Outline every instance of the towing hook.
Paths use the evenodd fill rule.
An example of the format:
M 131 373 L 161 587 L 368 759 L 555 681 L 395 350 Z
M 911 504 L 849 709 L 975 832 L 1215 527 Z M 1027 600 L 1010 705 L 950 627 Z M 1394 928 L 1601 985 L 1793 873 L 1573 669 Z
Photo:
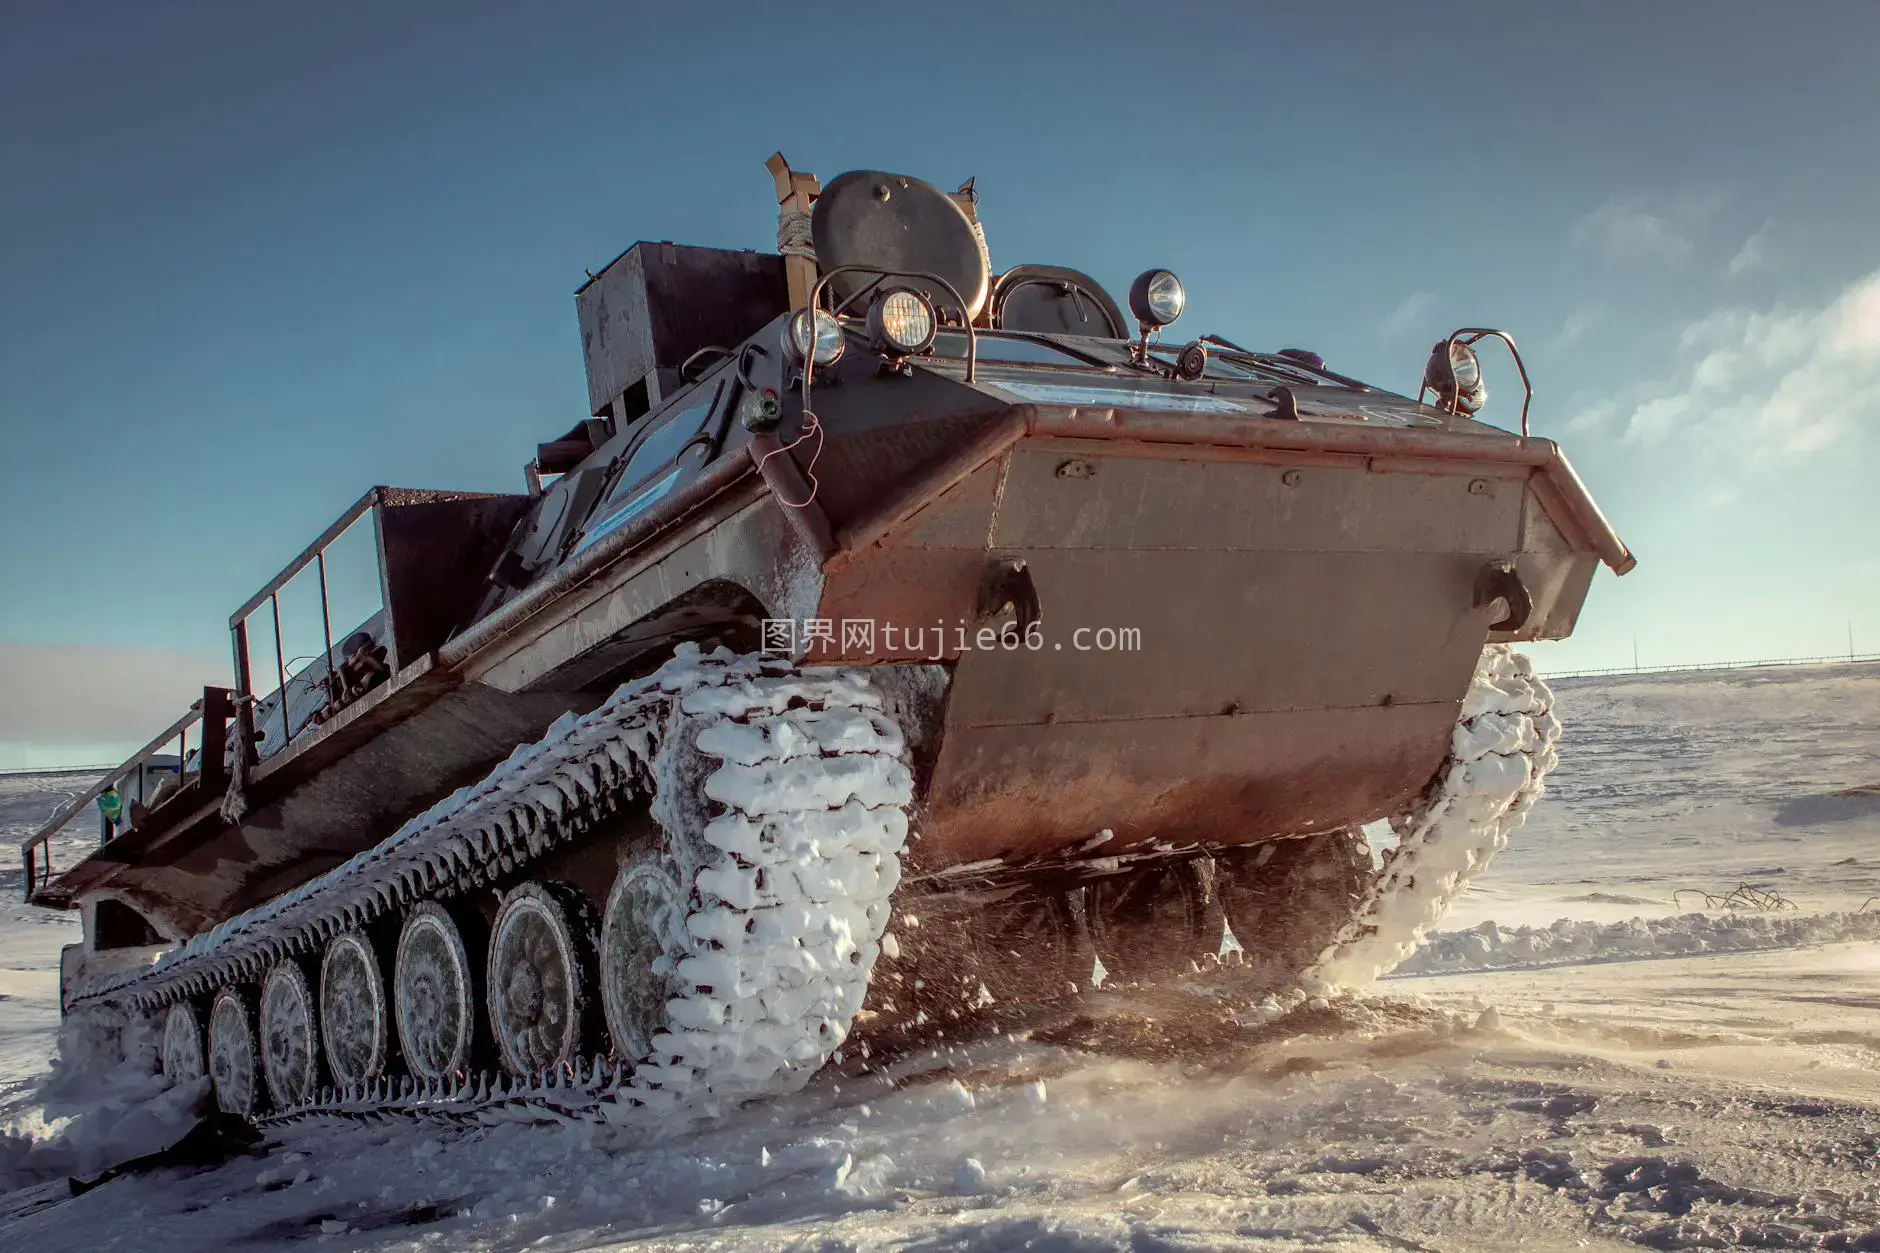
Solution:
M 988 568 L 982 581 L 977 606 L 978 618 L 983 621 L 999 617 L 1009 610 L 1015 613 L 1020 634 L 1026 634 L 1042 621 L 1041 602 L 1026 563 L 1023 559 L 1012 558 L 997 561 Z
M 1490 632 L 1518 631 L 1526 625 L 1533 612 L 1533 600 L 1511 561 L 1504 560 L 1487 563 L 1478 574 L 1474 587 L 1473 607 L 1478 610 L 1488 608 L 1500 599 L 1506 608 L 1505 616 L 1490 625 Z

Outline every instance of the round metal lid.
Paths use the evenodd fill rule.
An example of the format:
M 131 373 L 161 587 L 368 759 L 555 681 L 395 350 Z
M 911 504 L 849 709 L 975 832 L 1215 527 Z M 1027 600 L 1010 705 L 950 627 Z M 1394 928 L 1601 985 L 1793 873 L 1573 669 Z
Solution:
M 987 299 L 989 273 L 976 236 L 965 214 L 943 193 L 919 179 L 880 171 L 851 171 L 835 177 L 821 190 L 812 211 L 812 236 L 819 266 L 826 273 L 851 264 L 894 275 L 909 276 L 909 285 L 922 286 L 912 275 L 924 272 L 938 275 L 952 284 L 966 304 L 965 317 L 975 318 Z M 829 285 L 839 299 L 846 299 L 875 281 L 874 274 L 860 272 L 836 276 Z M 943 290 L 929 292 L 938 308 L 957 313 L 955 301 Z

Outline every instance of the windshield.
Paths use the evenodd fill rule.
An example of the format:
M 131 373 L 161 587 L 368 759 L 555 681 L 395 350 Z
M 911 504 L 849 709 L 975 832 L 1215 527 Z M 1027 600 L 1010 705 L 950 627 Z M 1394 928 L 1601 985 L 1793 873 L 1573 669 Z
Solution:
M 976 336 L 976 359 L 982 363 L 993 362 L 1063 366 L 1068 365 L 1088 367 L 1102 363 L 1040 340 L 1005 336 L 989 333 L 981 333 Z M 939 356 L 965 358 L 967 350 L 967 337 L 960 332 L 943 332 L 935 338 L 934 353 Z

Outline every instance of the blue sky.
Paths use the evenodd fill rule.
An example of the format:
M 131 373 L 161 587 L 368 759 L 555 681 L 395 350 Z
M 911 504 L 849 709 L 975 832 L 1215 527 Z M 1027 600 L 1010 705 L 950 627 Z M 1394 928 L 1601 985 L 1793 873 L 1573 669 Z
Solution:
M 1880 650 L 1876 413 L 1880 406 L 1880 7 L 1851 3 L 1516 6 L 1501 4 L 758 6 L 408 3 L 7 5 L 0 19 L 0 435 L 0 767 L 87 756 L 155 731 L 190 686 L 227 670 L 226 614 L 371 483 L 515 491 L 532 445 L 582 417 L 585 395 L 571 295 L 579 279 L 637 238 L 768 248 L 776 225 L 763 159 L 780 147 L 799 169 L 895 168 L 947 186 L 976 175 L 995 266 L 1046 261 L 1086 268 L 1119 292 L 1149 265 L 1175 268 L 1191 292 L 1181 331 L 1318 350 L 1336 367 L 1384 386 L 1412 389 L 1431 340 L 1457 324 L 1498 324 L 1518 336 L 1537 384 L 1535 432 L 1559 439 L 1642 563 L 1626 580 L 1600 577 L 1576 638 L 1543 654 L 1553 666 L 1667 662 L 1835 652 Z M 1489 383 L 1506 400 L 1513 373 L 1491 358 Z

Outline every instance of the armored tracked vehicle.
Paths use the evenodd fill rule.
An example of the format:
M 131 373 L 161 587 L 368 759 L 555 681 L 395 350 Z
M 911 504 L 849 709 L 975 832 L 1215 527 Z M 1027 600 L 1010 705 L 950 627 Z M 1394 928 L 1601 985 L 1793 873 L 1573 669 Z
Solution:
M 564 435 L 540 444 L 513 496 L 374 487 L 230 618 L 235 677 L 53 819 L 24 849 L 29 899 L 83 912 L 84 941 L 63 955 L 64 1010 L 153 1028 L 167 1073 L 210 1080 L 223 1110 L 254 1117 L 421 1102 L 474 1111 L 515 1093 L 584 1092 L 621 1118 L 685 1119 L 798 1087 L 840 1050 L 866 1057 L 1105 980 L 1154 982 L 1226 965 L 1251 992 L 1358 984 L 1399 959 L 1523 819 L 1555 757 L 1550 695 L 1511 644 L 1569 635 L 1599 563 L 1624 574 L 1634 563 L 1552 442 L 1483 424 L 1479 327 L 1437 342 L 1416 400 L 1354 381 L 1305 350 L 1253 351 L 1214 335 L 1172 340 L 1185 297 L 1175 274 L 1147 271 L 1121 305 L 1086 273 L 1050 264 L 991 271 L 971 183 L 950 195 L 906 175 L 858 170 L 823 185 L 775 158 L 777 253 L 637 243 L 576 293 L 591 404 Z M 378 607 L 362 622 L 334 619 L 328 564 L 343 535 L 368 539 Z M 290 674 L 282 605 L 292 588 L 317 589 L 319 648 Z M 76 864 L 52 866 L 57 834 L 98 800 L 103 838 Z M 1359 827 L 1388 819 L 1400 840 L 1379 869 Z

